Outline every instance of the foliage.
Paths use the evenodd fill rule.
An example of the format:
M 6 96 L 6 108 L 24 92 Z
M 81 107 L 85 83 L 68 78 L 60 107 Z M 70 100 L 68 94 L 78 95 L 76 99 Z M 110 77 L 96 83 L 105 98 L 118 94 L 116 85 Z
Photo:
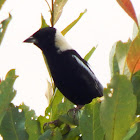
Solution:
M 76 19 L 64 29 L 61 33 L 64 35 L 78 22 L 86 12 L 87 10 L 85 8 L 85 11 L 81 13 L 80 14 L 78 18 Z
M 5 0 L 1 0 L 0 3 L 0 8 L 1 10 L 3 3 L 4 5 Z
M 100 98 L 95 99 L 90 103 L 84 106 L 81 110 L 77 111 L 70 110 L 75 105 L 65 98 L 58 89 L 54 87 L 54 94 L 49 103 L 50 103 L 45 112 L 45 116 L 41 116 L 37 117 L 34 111 L 29 109 L 30 108 L 25 105 L 16 106 L 10 103 L 16 94 L 16 91 L 14 90 L 13 85 L 17 77 L 15 74 L 15 70 L 10 70 L 7 74 L 4 80 L 0 81 L 0 133 L 5 140 L 16 140 L 20 139 L 29 140 L 93 140 L 140 140 L 140 66 L 139 62 L 140 58 L 140 34 L 138 30 L 138 33 L 134 40 L 130 40 L 130 39 L 126 42 L 119 41 L 114 44 L 110 53 L 109 62 L 110 60 L 111 81 L 104 90 L 104 98 L 103 102 Z M 60 17 L 65 4 L 66 4 L 67 0 L 57 0 L 54 2 L 52 1 L 52 6 L 46 1 L 50 9 L 51 18 L 50 21 L 52 27 L 58 21 Z M 138 24 L 135 12 L 132 4 L 130 0 L 116 0 L 120 5 L 134 21 Z M 62 32 L 63 36 L 78 22 L 86 11 L 84 11 L 79 17 L 65 28 Z M 9 18 L 1 22 L 2 26 L 2 32 L 0 32 L 0 44 L 3 37 L 7 26 L 11 18 L 9 15 Z M 89 53 L 85 56 L 85 60 L 89 59 L 95 50 L 94 46 Z M 42 15 L 41 19 L 42 23 L 41 28 L 48 27 L 48 25 Z M 4 1 L 4 0 L 0 4 L 0 9 Z
M 8 107 L 10 103 L 16 94 L 16 92 L 13 88 L 13 86 L 14 82 L 17 77 L 15 74 L 15 70 L 12 70 L 8 72 L 5 80 L 0 83 L 0 125 L 6 112 L 7 109 L 8 111 Z
M 136 110 L 136 98 L 134 94 L 133 95 L 133 90 L 132 83 L 128 80 L 126 76 L 122 75 L 114 75 L 112 79 L 110 85 L 109 83 L 107 89 L 104 90 L 104 100 L 101 105 L 101 111 L 100 109 L 101 117 L 101 123 L 105 132 L 105 136 L 107 140 L 112 140 L 110 139 L 116 140 L 120 139 L 120 140 L 124 138 L 130 128 L 131 124 L 134 122 L 134 118 Z
M 7 27 L 9 23 L 12 18 L 10 14 L 9 13 L 9 17 L 1 22 L 0 25 L 1 25 L 0 28 L 0 45 L 1 43 L 3 38 L 6 31 Z

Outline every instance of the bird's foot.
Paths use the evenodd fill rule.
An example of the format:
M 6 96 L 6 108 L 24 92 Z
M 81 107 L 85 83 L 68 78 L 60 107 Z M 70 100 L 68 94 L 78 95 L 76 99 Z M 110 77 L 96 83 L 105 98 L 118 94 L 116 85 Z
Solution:
M 78 105 L 74 108 L 70 109 L 69 110 L 67 113 L 68 116 L 73 118 L 73 121 L 76 123 L 79 117 L 80 109 L 84 106 L 82 105 Z
M 77 106 L 71 109 L 69 109 L 67 113 L 68 113 L 69 116 L 69 113 L 74 113 L 72 114 L 76 115 L 76 113 L 80 111 L 80 109 L 84 106 L 82 105 L 77 105 Z

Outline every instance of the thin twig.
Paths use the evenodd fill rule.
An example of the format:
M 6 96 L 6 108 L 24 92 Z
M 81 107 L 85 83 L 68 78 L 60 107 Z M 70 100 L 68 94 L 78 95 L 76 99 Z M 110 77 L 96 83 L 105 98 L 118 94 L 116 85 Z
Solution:
M 54 26 L 53 22 L 54 24 L 54 0 L 52 0 L 52 4 L 51 17 L 51 22 L 52 28 Z

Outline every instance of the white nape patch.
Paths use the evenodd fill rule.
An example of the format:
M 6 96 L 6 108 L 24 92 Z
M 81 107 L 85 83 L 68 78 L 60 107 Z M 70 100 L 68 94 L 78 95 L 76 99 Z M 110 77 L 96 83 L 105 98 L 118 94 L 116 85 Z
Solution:
M 68 50 L 72 50 L 72 48 L 68 43 L 64 37 L 60 32 L 56 30 L 55 39 L 55 45 L 59 50 L 63 52 L 64 51 Z

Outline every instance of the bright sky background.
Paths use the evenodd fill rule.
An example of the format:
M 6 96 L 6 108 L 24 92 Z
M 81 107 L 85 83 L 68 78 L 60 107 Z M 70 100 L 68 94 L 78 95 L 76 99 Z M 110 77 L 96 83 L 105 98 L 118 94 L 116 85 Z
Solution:
M 40 18 L 42 12 L 48 24 L 50 18 L 47 5 L 44 0 L 7 0 L 7 1 L 0 12 L 0 21 L 7 17 L 9 11 L 11 13 L 13 18 L 9 25 L 4 39 L 0 48 L 0 77 L 4 79 L 5 75 L 10 69 L 15 68 L 16 70 L 16 74 L 19 76 L 16 81 L 14 86 L 17 91 L 17 94 L 13 102 L 17 105 L 21 104 L 23 102 L 27 105 L 32 109 L 36 111 L 37 115 L 43 115 L 47 104 L 47 100 L 45 96 L 45 93 L 47 89 L 47 72 L 41 52 L 38 48 L 31 44 L 22 43 L 24 40 L 40 28 L 41 22 Z M 79 16 L 80 12 L 83 12 L 86 8 L 88 11 L 82 18 L 74 28 L 66 34 L 66 38 L 73 48 L 77 50 L 81 54 L 82 58 L 93 46 L 98 46 L 92 57 L 89 62 L 93 70 L 101 82 L 105 86 L 110 81 L 109 58 L 109 54 L 112 46 L 115 42 L 119 40 L 126 41 L 132 36 L 134 22 L 122 9 L 115 0 L 69 0 L 64 8 L 62 16 L 58 22 L 55 27 L 60 31 L 64 29 L 65 27 Z M 140 14 L 140 0 L 132 0 L 137 16 Z

